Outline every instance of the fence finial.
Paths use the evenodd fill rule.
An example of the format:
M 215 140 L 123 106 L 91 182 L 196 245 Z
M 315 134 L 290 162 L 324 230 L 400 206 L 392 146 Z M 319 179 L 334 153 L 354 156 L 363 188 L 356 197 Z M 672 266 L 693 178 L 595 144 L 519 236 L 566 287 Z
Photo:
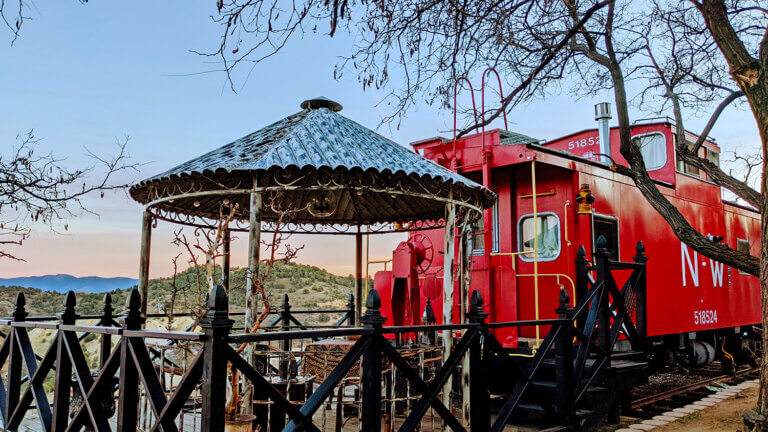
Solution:
M 59 318 L 63 321 L 70 322 L 74 322 L 77 316 L 76 309 L 77 300 L 74 291 L 68 291 L 65 297 L 65 307 L 62 313 L 58 314 Z
M 114 310 L 114 308 L 112 305 L 113 302 L 112 297 L 110 293 L 105 293 L 104 297 L 103 298 L 103 314 L 106 315 L 111 315 Z
M 28 314 L 25 309 L 26 301 L 23 292 L 19 292 L 16 297 L 15 308 L 12 314 L 14 321 L 23 321 Z
M 283 296 L 283 303 L 282 305 L 283 311 L 286 311 L 290 309 L 289 297 L 287 293 L 286 292 Z
M 126 300 L 126 304 L 127 314 L 131 315 L 134 313 L 140 313 L 141 305 L 141 295 L 137 288 L 133 288 L 129 294 Z
M 572 319 L 575 310 L 571 307 L 571 298 L 566 289 L 561 289 L 559 296 L 559 306 L 555 311 L 561 319 Z
M 431 325 L 436 323 L 436 318 L 429 298 L 427 298 L 426 303 L 422 317 L 422 323 L 426 325 Z
M 356 315 L 356 307 L 355 298 L 353 294 L 349 294 L 348 301 L 346 308 L 346 312 L 347 322 L 351 327 L 356 325 L 355 321 Z
M 374 309 L 378 312 L 381 306 L 381 301 L 380 296 L 377 290 L 371 290 L 368 294 L 366 301 L 366 308 L 369 310 Z
M 134 329 L 141 327 L 142 321 L 141 307 L 142 303 L 141 299 L 141 295 L 137 288 L 133 288 L 129 293 L 126 299 L 126 311 L 122 321 L 127 328 Z
M 586 259 L 586 250 L 584 246 L 582 245 L 581 247 L 580 245 L 577 251 L 577 260 Z
M 633 258 L 634 261 L 640 263 L 644 263 L 648 261 L 648 257 L 645 253 L 645 247 L 642 241 L 638 241 L 636 248 L 636 254 Z
M 377 290 L 373 289 L 369 291 L 366 301 L 366 312 L 361 318 L 361 323 L 368 325 L 382 325 L 387 319 L 380 314 L 381 301 L 380 296 Z
M 210 324 L 214 324 L 231 325 L 232 322 L 229 318 L 229 307 L 227 294 L 225 288 L 221 285 L 216 285 L 209 294 L 206 307 L 207 306 L 208 310 L 207 315 L 203 322 Z
M 484 304 L 482 296 L 479 290 L 474 290 L 471 295 L 470 302 L 470 308 L 469 312 L 467 316 L 470 321 L 483 321 L 487 316 L 484 310 L 483 305 Z
M 607 246 L 607 241 L 605 237 L 606 236 L 600 235 L 597 240 L 596 243 L 596 248 L 599 249 L 605 249 Z

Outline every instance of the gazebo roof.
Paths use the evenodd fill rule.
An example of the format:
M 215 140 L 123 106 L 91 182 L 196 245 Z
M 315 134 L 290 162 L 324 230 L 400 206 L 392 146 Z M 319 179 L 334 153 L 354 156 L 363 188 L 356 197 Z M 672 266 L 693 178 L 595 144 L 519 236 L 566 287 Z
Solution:
M 297 223 L 322 224 L 365 224 L 441 219 L 446 200 L 451 199 L 475 208 L 489 208 L 496 198 L 493 192 L 470 180 L 433 162 L 339 114 L 342 106 L 323 97 L 303 102 L 301 111 L 174 168 L 136 184 L 130 190 L 131 196 L 138 201 L 156 208 L 163 214 L 214 219 L 218 217 L 222 202 L 240 203 L 240 219 L 248 217 L 248 193 L 255 189 L 282 193 L 283 207 L 309 210 L 295 214 L 292 220 Z M 263 220 L 275 219 L 266 208 L 262 215 Z M 311 211 L 319 203 L 322 211 Z

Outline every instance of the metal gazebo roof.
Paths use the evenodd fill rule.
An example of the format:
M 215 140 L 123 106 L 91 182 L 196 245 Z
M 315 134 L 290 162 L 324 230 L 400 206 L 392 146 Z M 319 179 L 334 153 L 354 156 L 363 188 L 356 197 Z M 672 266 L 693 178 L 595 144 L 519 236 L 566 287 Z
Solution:
M 339 114 L 342 105 L 324 98 L 315 98 L 302 103 L 303 110 L 226 145 L 137 184 L 130 189 L 131 196 L 159 218 L 192 225 L 209 226 L 211 221 L 219 218 L 221 206 L 239 204 L 237 219 L 247 222 L 249 215 L 249 193 L 256 191 L 279 193 L 282 208 L 301 209 L 290 218 L 294 225 L 365 225 L 439 220 L 444 217 L 446 203 L 453 202 L 461 208 L 479 210 L 492 206 L 495 199 L 494 193 L 478 184 L 425 158 Z M 276 214 L 266 206 L 259 217 L 266 222 L 275 220 Z

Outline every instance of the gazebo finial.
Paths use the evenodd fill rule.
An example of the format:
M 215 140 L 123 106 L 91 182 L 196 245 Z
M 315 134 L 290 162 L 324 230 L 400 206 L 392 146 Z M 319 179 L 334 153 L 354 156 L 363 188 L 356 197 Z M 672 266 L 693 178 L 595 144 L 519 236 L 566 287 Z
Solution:
M 301 108 L 310 110 L 322 108 L 327 108 L 334 112 L 338 112 L 342 110 L 343 106 L 339 103 L 322 96 L 306 100 L 301 103 Z

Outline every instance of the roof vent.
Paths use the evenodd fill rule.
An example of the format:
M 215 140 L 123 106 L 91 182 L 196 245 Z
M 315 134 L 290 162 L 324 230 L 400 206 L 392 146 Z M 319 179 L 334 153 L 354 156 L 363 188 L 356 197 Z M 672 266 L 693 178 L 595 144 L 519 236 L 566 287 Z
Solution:
M 342 110 L 342 105 L 338 103 L 322 96 L 311 99 L 306 100 L 301 103 L 301 109 L 308 109 L 312 110 L 322 108 L 326 108 L 334 112 L 338 112 Z

